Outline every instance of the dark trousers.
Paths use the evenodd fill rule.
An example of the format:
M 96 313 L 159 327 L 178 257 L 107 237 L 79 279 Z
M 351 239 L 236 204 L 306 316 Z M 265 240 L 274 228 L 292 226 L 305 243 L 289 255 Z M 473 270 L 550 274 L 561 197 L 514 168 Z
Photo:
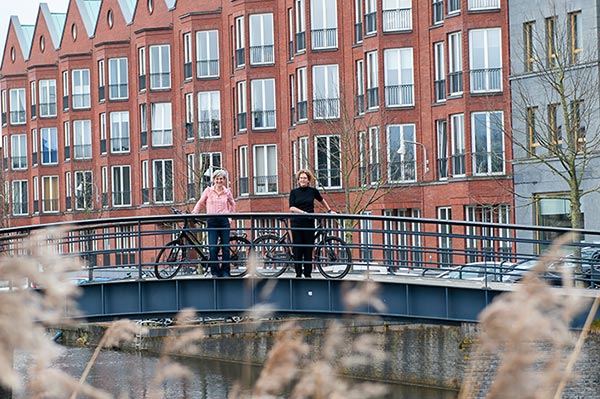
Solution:
M 308 226 L 304 227 L 298 226 L 292 229 L 293 249 L 293 255 L 296 274 L 296 277 L 301 277 L 303 273 L 305 277 L 311 277 L 312 267 L 314 241 L 315 237 L 315 231 L 314 226 Z
M 228 218 L 224 217 L 218 217 L 214 218 L 209 218 L 207 221 L 210 260 L 211 274 L 217 277 L 230 277 L 230 251 L 229 247 L 230 241 L 230 223 Z M 218 260 L 219 251 L 222 251 L 222 261 L 220 266 Z

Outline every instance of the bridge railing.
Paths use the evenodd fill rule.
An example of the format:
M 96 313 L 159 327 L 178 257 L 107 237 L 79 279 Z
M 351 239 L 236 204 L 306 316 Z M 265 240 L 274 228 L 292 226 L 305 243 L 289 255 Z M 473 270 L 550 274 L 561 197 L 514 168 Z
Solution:
M 486 285 L 491 281 L 501 281 L 511 274 L 511 266 L 516 263 L 536 259 L 552 242 L 554 238 L 567 233 L 575 233 L 574 238 L 562 251 L 567 267 L 582 266 L 583 272 L 574 277 L 593 287 L 600 278 L 600 273 L 596 268 L 600 263 L 600 231 L 590 231 L 478 222 L 469 222 L 388 216 L 329 214 L 316 214 L 327 227 L 329 233 L 344 239 L 351 250 L 353 262 L 351 274 L 361 273 L 426 277 L 479 279 Z M 86 220 L 44 225 L 0 229 L 0 249 L 3 256 L 25 256 L 31 250 L 27 243 L 31 235 L 44 229 L 60 229 L 59 237 L 50 242 L 57 253 L 80 258 L 82 268 L 72 274 L 75 280 L 92 281 L 101 279 L 154 278 L 153 271 L 158 251 L 178 233 L 185 219 L 204 220 L 211 215 L 168 215 Z M 251 241 L 267 231 L 283 235 L 287 226 L 281 221 L 295 216 L 291 214 L 238 213 L 231 214 L 232 228 L 242 233 Z M 479 268 L 484 275 L 474 276 L 457 267 L 467 264 Z M 196 234 L 206 231 L 198 224 L 193 229 Z M 558 282 L 560 276 L 556 270 L 557 277 L 551 273 L 554 282 Z M 522 273 L 518 269 L 514 274 L 519 278 Z

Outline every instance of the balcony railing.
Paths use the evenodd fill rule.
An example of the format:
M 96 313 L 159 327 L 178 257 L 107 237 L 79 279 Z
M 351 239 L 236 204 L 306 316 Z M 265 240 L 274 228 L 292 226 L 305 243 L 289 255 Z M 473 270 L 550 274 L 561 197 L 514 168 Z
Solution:
M 388 166 L 390 170 L 389 171 L 389 182 L 416 181 L 416 159 L 408 159 L 401 162 L 390 162 Z
M 262 46 L 254 46 L 250 47 L 250 61 L 252 65 L 259 64 L 270 64 L 274 63 L 274 45 L 264 45 Z
M 454 154 L 451 156 L 452 166 L 452 175 L 455 176 L 465 175 L 466 173 L 466 155 L 463 153 L 456 153 L 458 154 Z
M 130 150 L 130 141 L 128 137 L 124 137 L 126 138 L 112 138 L 110 139 L 111 147 L 111 152 L 116 153 L 125 152 L 129 152 Z
M 468 0 L 468 10 L 471 11 L 481 10 L 494 9 L 499 9 L 500 7 L 500 0 Z
M 383 10 L 382 14 L 383 18 L 383 31 L 386 32 L 408 30 L 412 29 L 412 8 L 407 8 L 405 9 Z
M 171 76 L 170 72 L 165 72 L 161 73 L 150 73 L 150 89 L 166 89 L 171 87 L 170 80 L 171 80 Z
M 25 124 L 26 122 L 26 114 L 25 110 L 20 110 L 22 111 L 10 111 L 10 120 L 11 124 Z
M 215 60 L 205 60 L 197 61 L 197 75 L 199 78 L 214 77 L 219 77 L 219 60 L 217 59 Z
M 220 123 L 220 119 L 214 119 L 210 120 L 203 120 L 199 121 L 199 137 L 203 138 L 221 137 Z
M 313 100 L 313 117 L 316 119 L 323 119 L 338 118 L 340 110 L 339 109 L 339 98 L 333 98 L 329 99 L 317 99 Z
M 400 85 L 386 86 L 385 88 L 386 106 L 406 106 L 414 104 L 414 84 L 404 84 Z
M 477 69 L 471 70 L 470 77 L 471 75 L 471 92 L 478 92 L 501 91 L 502 85 L 502 68 L 490 68 L 486 69 Z
M 312 49 L 318 49 L 337 48 L 337 28 L 329 28 L 325 29 L 319 29 L 311 30 L 311 45 Z
M 277 185 L 277 175 L 270 175 L 266 176 L 258 176 L 254 177 L 254 184 L 255 194 L 270 194 L 277 193 L 278 190 Z
M 27 168 L 27 156 L 12 156 L 11 159 L 11 166 L 12 170 L 23 170 Z

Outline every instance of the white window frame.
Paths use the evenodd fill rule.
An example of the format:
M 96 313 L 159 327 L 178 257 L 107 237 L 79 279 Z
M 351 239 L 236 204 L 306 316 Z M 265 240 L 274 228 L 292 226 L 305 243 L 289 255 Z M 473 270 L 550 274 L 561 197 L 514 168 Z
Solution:
M 342 151 L 340 135 L 316 135 L 314 138 L 314 159 L 316 178 L 316 184 L 323 187 L 330 188 L 341 188 L 342 184 L 341 178 L 342 168 L 342 162 L 341 155 Z M 337 175 L 334 173 L 337 169 Z
M 131 199 L 132 195 L 131 188 L 131 167 L 128 165 L 111 165 L 112 199 L 112 205 L 115 207 L 131 206 L 132 202 Z
M 128 111 L 116 111 L 114 112 L 110 112 L 110 152 L 115 154 L 120 153 L 129 153 L 131 149 L 130 122 Z
M 198 93 L 198 137 L 202 139 L 209 139 L 221 137 L 221 106 L 220 91 L 202 91 Z
M 277 125 L 276 116 L 276 100 L 275 79 L 270 78 L 268 79 L 256 79 L 251 81 L 252 111 L 252 126 L 253 130 L 275 129 Z M 273 109 L 267 109 L 271 107 Z
M 470 87 L 472 93 L 500 92 L 503 90 L 502 85 L 502 36 L 501 28 L 488 28 L 484 29 L 474 29 L 469 31 L 469 52 L 470 74 Z M 497 46 L 490 46 L 490 43 L 497 43 Z M 493 59 L 495 54 L 498 60 Z M 481 44 L 481 46 L 476 45 Z
M 170 45 L 166 44 L 162 44 L 160 45 L 154 45 L 149 47 L 150 55 L 150 90 L 165 90 L 171 88 L 171 74 Z
M 60 207 L 59 202 L 60 198 L 59 191 L 59 177 L 56 175 L 49 176 L 42 176 L 42 213 L 58 213 Z
M 384 50 L 384 65 L 385 103 L 386 107 L 398 107 L 413 106 L 415 102 L 414 67 L 413 48 L 396 48 Z
M 174 199 L 174 169 L 173 171 L 174 164 L 172 159 L 160 159 L 152 161 L 153 183 L 153 203 L 172 203 Z
M 388 148 L 387 146 L 388 179 L 388 183 L 411 182 L 416 181 L 418 175 L 417 170 L 418 153 L 415 139 L 416 133 L 416 127 L 414 123 L 407 123 L 405 124 L 391 124 L 387 126 L 387 138 Z
M 259 144 L 253 146 L 253 169 L 254 179 L 253 190 L 255 195 L 263 195 L 278 194 L 278 174 L 277 170 L 278 166 L 277 148 L 277 144 Z
M 73 159 L 83 160 L 86 159 L 92 159 L 92 133 L 91 120 L 75 120 L 73 123 Z
M 473 155 L 472 164 L 473 175 L 496 175 L 505 173 L 506 156 L 504 148 L 503 117 L 503 111 L 485 111 L 483 112 L 475 112 L 471 113 L 472 151 Z M 485 117 L 485 143 L 482 143 L 481 138 L 482 134 L 481 127 L 481 123 L 476 121 L 479 115 Z M 500 169 L 496 168 L 494 162 L 496 159 L 499 151 L 502 156 Z M 478 160 L 480 160 L 486 165 L 485 169 L 478 165 Z M 485 152 L 483 156 L 478 154 Z
M 315 65 L 312 70 L 313 84 L 312 88 L 313 94 L 313 115 L 314 119 L 324 119 L 339 118 L 340 114 L 339 81 L 339 73 L 337 64 L 332 64 L 328 65 Z
M 10 125 L 21 125 L 26 123 L 26 97 L 25 88 L 15 88 L 9 90 L 10 106 Z
M 249 38 L 250 52 L 250 65 L 272 64 L 275 62 L 274 39 L 274 19 L 272 13 L 266 13 L 262 14 L 250 14 L 249 21 L 250 34 Z
M 27 134 L 14 134 L 10 136 L 11 142 L 11 170 L 26 170 L 28 162 L 27 139 Z
M 90 69 L 74 69 L 71 74 L 72 92 L 72 109 L 89 109 L 91 106 Z
M 220 62 L 219 57 L 219 34 L 218 30 L 209 30 L 205 31 L 196 31 L 196 44 L 197 78 L 210 78 L 219 77 Z
M 152 147 L 156 147 L 173 146 L 172 110 L 172 104 L 169 102 L 151 103 L 151 120 L 152 142 Z
M 109 100 L 124 100 L 128 98 L 128 91 L 129 87 L 128 82 L 128 59 L 124 57 L 119 58 L 111 58 L 108 60 L 109 64 Z M 113 93 L 113 89 L 116 85 L 117 88 L 116 93 Z
M 311 47 L 313 50 L 332 49 L 338 47 L 338 43 L 337 0 L 311 0 L 310 6 L 311 16 Z

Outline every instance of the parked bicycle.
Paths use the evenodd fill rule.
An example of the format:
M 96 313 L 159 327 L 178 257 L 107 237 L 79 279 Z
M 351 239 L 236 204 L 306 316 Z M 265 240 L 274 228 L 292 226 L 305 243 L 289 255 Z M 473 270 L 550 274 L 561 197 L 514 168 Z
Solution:
M 294 261 L 291 249 L 292 245 L 287 218 L 280 218 L 284 226 L 284 235 L 279 235 L 273 230 L 257 237 L 252 244 L 252 250 L 256 254 L 259 261 L 256 270 L 257 275 L 264 277 L 277 277 L 283 274 L 289 267 L 293 267 Z M 352 266 L 352 259 L 350 247 L 344 240 L 335 235 L 318 220 L 317 227 L 313 260 L 321 274 L 327 278 L 334 279 L 340 279 L 347 275 Z
M 196 231 L 192 231 L 189 226 L 189 219 L 185 217 L 183 226 L 176 238 L 165 245 L 159 252 L 156 258 L 155 265 L 155 276 L 159 279 L 169 279 L 181 272 L 185 274 L 198 274 L 207 275 L 210 271 L 209 250 L 208 246 L 203 239 L 199 238 Z M 230 272 L 232 277 L 242 277 L 247 273 L 246 264 L 251 243 L 243 233 L 232 231 L 229 248 L 231 260 L 230 261 Z M 176 208 L 172 208 L 173 212 L 181 215 L 184 212 Z M 202 235 L 205 232 L 199 231 Z

